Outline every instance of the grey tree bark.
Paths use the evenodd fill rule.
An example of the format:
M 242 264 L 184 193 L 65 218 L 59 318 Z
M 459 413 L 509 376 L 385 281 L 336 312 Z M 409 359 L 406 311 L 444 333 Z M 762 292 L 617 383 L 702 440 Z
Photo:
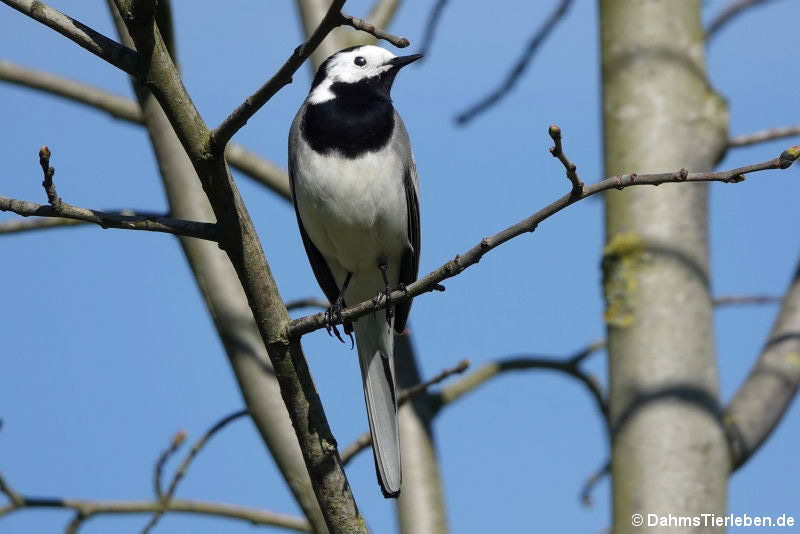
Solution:
M 708 243 L 708 188 L 704 183 L 654 188 L 633 188 L 606 194 L 606 245 L 602 261 L 608 339 L 612 449 L 613 524 L 615 534 L 643 530 L 632 525 L 633 513 L 694 516 L 704 513 L 725 513 L 729 454 L 722 422 L 713 340 Z M 682 167 L 695 171 L 709 170 L 719 159 L 727 144 L 727 108 L 707 79 L 704 55 L 704 36 L 700 20 L 700 1 L 666 2 L 655 0 L 600 0 L 605 175 L 667 171 Z M 668 532 L 711 532 L 711 527 L 668 528 Z M 645 530 L 664 532 L 663 526 Z
M 312 487 L 309 476 L 265 348 L 238 277 L 229 259 L 216 243 L 181 237 L 180 242 L 226 352 L 251 417 L 299 505 L 317 533 L 324 534 L 328 531 Z M 202 189 L 195 170 L 160 105 L 150 92 L 132 79 L 132 84 L 140 105 L 172 213 L 177 217 L 193 220 L 214 220 L 214 214 Z M 113 2 L 109 1 L 109 7 L 122 42 L 133 49 L 133 44 L 123 22 L 119 18 Z M 162 13 L 170 11 L 169 2 L 161 1 L 158 6 Z M 172 29 L 168 27 L 162 29 L 163 35 L 172 35 Z M 170 52 L 174 54 L 175 47 L 170 45 Z

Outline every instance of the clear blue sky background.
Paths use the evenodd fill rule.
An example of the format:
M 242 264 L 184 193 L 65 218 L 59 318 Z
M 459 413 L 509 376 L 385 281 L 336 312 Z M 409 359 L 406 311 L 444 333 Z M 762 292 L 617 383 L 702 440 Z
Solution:
M 166 235 L 83 227 L 0 238 L 2 368 L 0 372 L 0 471 L 19 492 L 35 495 L 115 499 L 150 499 L 153 461 L 177 430 L 185 428 L 193 439 L 220 417 L 243 406 L 233 376 L 176 240 Z M 421 177 L 423 243 L 421 272 L 427 272 L 490 234 L 538 209 L 567 190 L 562 168 L 548 153 L 547 125 L 558 122 L 565 132 L 565 148 L 587 182 L 602 177 L 596 1 L 579 0 L 542 49 L 514 91 L 500 105 L 465 128 L 454 127 L 452 117 L 496 85 L 554 1 L 509 0 L 490 9 L 480 2 L 450 2 L 427 61 L 400 74 L 392 95 L 411 133 Z M 586 477 L 605 461 L 608 453 L 601 422 L 587 393 L 572 380 L 543 371 L 499 378 L 440 414 L 435 426 L 452 532 L 600 532 L 610 524 L 608 480 L 597 486 L 593 508 L 582 508 L 577 495 Z M 414 339 L 426 377 L 469 357 L 474 365 L 509 354 L 564 355 L 603 335 L 599 258 L 602 247 L 602 202 L 584 201 L 542 224 L 535 234 L 517 238 L 447 285 L 447 292 L 417 298 L 411 316 Z M 86 207 L 166 210 L 165 200 L 145 131 L 84 108 L 0 83 L 1 195 L 44 202 L 36 151 L 45 143 L 52 149 L 58 189 L 65 201 Z M 207 122 L 214 126 L 271 74 L 302 39 L 293 2 L 177 2 L 175 6 L 180 57 L 188 89 Z M 711 186 L 713 292 L 717 294 L 783 293 L 800 252 L 800 167 L 756 175 L 741 184 Z M 784 0 L 754 11 L 730 26 L 709 46 L 708 63 L 713 83 L 730 102 L 732 135 L 796 122 L 800 77 L 795 2 Z M 178 490 L 179 497 L 226 501 L 290 513 L 298 512 L 250 422 L 240 420 L 207 446 Z M 729 510 L 736 513 L 800 515 L 798 500 L 800 413 L 794 405 L 763 450 L 731 480 Z M 0 6 L 1 58 L 75 78 L 129 96 L 127 77 L 62 37 L 5 6 Z M 302 248 L 290 205 L 241 176 L 238 180 L 284 298 L 320 295 Z M 367 427 L 355 352 L 320 332 L 303 338 L 309 362 L 339 444 L 347 444 Z M 729 399 L 753 363 L 776 311 L 775 307 L 746 307 L 715 312 L 722 398 Z M 236 140 L 285 167 L 288 124 L 308 89 L 310 71 L 304 68 L 237 136 Z M 370 454 L 362 454 L 347 470 L 360 506 L 375 533 L 395 532 L 394 506 L 380 496 Z M 23 511 L 0 521 L 1 533 L 60 532 L 71 515 L 62 511 Z M 170 515 L 158 526 L 160 532 L 244 532 L 254 528 L 238 522 Z M 114 34 L 103 2 L 53 1 L 53 5 L 104 33 Z M 432 0 L 404 3 L 392 28 L 418 44 Z M 773 158 L 795 139 L 730 152 L 723 168 Z M 90 520 L 81 532 L 137 532 L 147 520 L 144 516 Z M 605 383 L 605 355 L 595 355 L 586 366 Z M 350 13 L 364 15 L 368 1 L 347 2 Z M 727 2 L 705 2 L 705 19 Z

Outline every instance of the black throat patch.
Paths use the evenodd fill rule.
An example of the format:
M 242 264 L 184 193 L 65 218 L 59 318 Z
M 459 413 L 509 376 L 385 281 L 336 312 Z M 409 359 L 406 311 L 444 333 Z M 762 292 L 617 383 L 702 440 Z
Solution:
M 386 80 L 376 77 L 353 84 L 335 83 L 330 88 L 336 97 L 320 104 L 311 104 L 307 106 L 300 126 L 304 138 L 316 152 L 325 153 L 336 150 L 347 158 L 353 159 L 369 151 L 377 151 L 388 143 L 394 128 L 394 112 L 386 85 Z

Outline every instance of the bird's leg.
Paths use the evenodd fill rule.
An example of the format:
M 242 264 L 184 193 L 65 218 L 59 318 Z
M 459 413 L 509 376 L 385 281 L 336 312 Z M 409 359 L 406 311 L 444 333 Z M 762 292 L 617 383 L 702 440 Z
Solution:
M 381 272 L 385 287 L 383 292 L 382 292 L 384 299 L 388 302 L 391 293 L 391 289 L 389 285 L 387 270 L 388 268 L 385 262 L 381 262 L 378 266 Z M 391 320 L 393 313 L 391 306 L 387 305 L 385 309 L 386 313 L 386 320 L 388 324 L 391 324 Z
M 353 272 L 348 272 L 344 281 L 342 287 L 336 300 L 326 312 L 326 323 L 325 328 L 329 335 L 334 334 L 340 341 L 344 343 L 344 341 L 340 334 L 335 322 L 343 322 L 341 311 L 343 307 L 346 307 L 344 296 L 352 277 Z M 349 336 L 352 344 L 353 343 L 352 330 L 352 323 L 345 323 L 343 326 L 345 334 Z

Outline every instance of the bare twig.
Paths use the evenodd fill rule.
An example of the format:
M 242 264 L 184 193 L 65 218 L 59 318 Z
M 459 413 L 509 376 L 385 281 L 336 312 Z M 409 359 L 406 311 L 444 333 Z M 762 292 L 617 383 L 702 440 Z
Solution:
M 630 174 L 608 177 L 594 184 L 585 186 L 580 194 L 569 193 L 515 224 L 489 237 L 484 238 L 475 246 L 404 288 L 392 291 L 388 298 L 376 302 L 372 299 L 344 309 L 338 317 L 339 321 L 352 321 L 362 316 L 395 303 L 441 288 L 440 282 L 456 276 L 469 267 L 479 262 L 485 254 L 504 243 L 518 236 L 534 231 L 538 224 L 576 202 L 603 191 L 641 185 L 658 185 L 668 183 L 697 182 L 710 182 L 737 183 L 743 181 L 746 174 L 773 169 L 785 169 L 792 165 L 800 155 L 800 144 L 786 150 L 776 158 L 764 162 L 723 171 L 690 173 L 684 169 L 671 173 L 648 174 L 644 175 Z M 287 335 L 291 338 L 297 338 L 309 332 L 323 328 L 328 324 L 324 312 L 292 320 L 287 327 Z
M 393 35 L 379 28 L 367 21 L 356 17 L 345 14 L 342 14 L 341 24 L 363 31 L 372 35 L 377 38 L 389 42 L 399 48 L 404 48 L 409 46 L 410 42 L 407 38 Z
M 425 392 L 432 386 L 441 382 L 452 375 L 464 372 L 469 366 L 469 360 L 462 360 L 457 366 L 444 370 L 432 378 L 400 392 L 397 401 L 398 406 L 401 406 L 415 396 Z M 341 451 L 341 456 L 342 464 L 346 465 L 360 452 L 366 449 L 372 442 L 370 432 L 364 432 L 353 442 Z
M 212 223 L 191 221 L 153 215 L 143 215 L 132 212 L 106 212 L 74 206 L 62 201 L 58 210 L 52 206 L 0 196 L 0 211 L 9 211 L 25 217 L 30 216 L 35 216 L 61 218 L 97 224 L 103 228 L 111 228 L 159 232 L 191 237 L 212 241 L 217 241 L 217 232 L 216 225 Z
M 589 476 L 586 481 L 585 481 L 580 493 L 580 499 L 583 505 L 587 507 L 592 506 L 593 502 L 591 494 L 598 482 L 610 474 L 611 465 L 608 459 L 603 466 Z
M 431 47 L 435 35 L 442 17 L 447 0 L 437 0 L 430 12 L 427 20 L 422 40 L 422 44 L 419 51 L 427 56 Z M 424 61 L 425 57 L 421 59 Z
M 401 391 L 398 396 L 398 405 L 402 405 L 413 397 L 426 391 L 432 386 L 442 382 L 451 376 L 462 373 L 467 370 L 470 365 L 470 361 L 466 359 L 460 362 L 454 367 L 443 370 L 432 378 Z
M 781 302 L 781 297 L 768 295 L 731 295 L 716 297 L 712 300 L 712 305 L 715 307 L 722 307 L 742 305 L 756 305 L 777 304 Z
M 17 503 L 11 503 L 0 507 L 0 517 L 22 509 L 43 508 L 74 510 L 76 515 L 69 525 L 73 533 L 82 522 L 99 515 L 115 515 L 152 513 L 163 509 L 163 504 L 157 501 L 123 501 L 89 500 L 66 498 L 46 498 L 20 495 Z M 304 518 L 236 505 L 203 501 L 178 499 L 171 501 L 166 507 L 166 511 L 240 520 L 255 525 L 276 526 L 299 532 L 311 532 L 311 527 Z
M 748 146 L 759 143 L 800 135 L 800 124 L 790 126 L 762 130 L 748 134 L 739 135 L 730 139 L 728 144 L 729 148 L 734 148 Z
M 63 35 L 90 52 L 134 77 L 138 74 L 138 54 L 134 51 L 101 34 L 78 21 L 56 10 L 37 0 L 0 0 L 7 5 L 23 13 Z
M 719 30 L 739 15 L 743 14 L 748 9 L 766 4 L 773 0 L 734 0 L 715 17 L 712 20 L 709 24 L 706 31 L 706 39 L 708 41 L 712 37 L 716 35 Z
M 572 4 L 572 0 L 560 0 L 555 8 L 530 39 L 524 51 L 500 86 L 478 102 L 456 116 L 455 120 L 458 125 L 464 125 L 486 110 L 495 105 L 510 92 L 527 68 L 538 49 L 551 32 L 563 18 Z
M 297 47 L 280 69 L 260 88 L 231 113 L 212 133 L 213 145 L 218 150 L 224 147 L 234 134 L 279 90 L 292 81 L 292 76 L 312 53 L 330 31 L 340 25 L 346 25 L 369 33 L 378 38 L 387 40 L 399 47 L 409 46 L 408 40 L 387 33 L 360 19 L 342 13 L 341 9 L 344 4 L 344 0 L 334 0 L 321 22 L 305 43 Z
M 550 136 L 554 141 L 555 145 L 550 148 L 550 153 L 562 163 L 565 168 L 567 177 L 572 185 L 572 190 L 573 194 L 579 194 L 583 191 L 584 184 L 579 178 L 576 171 L 576 165 L 569 160 L 563 150 L 561 128 L 554 124 L 550 126 L 548 132 Z
M 155 510 L 151 518 L 142 531 L 143 534 L 148 533 L 158 522 L 163 513 L 168 510 L 168 506 L 172 499 L 180 481 L 185 475 L 191 463 L 200 451 L 211 438 L 219 431 L 232 422 L 249 414 L 246 408 L 232 413 L 218 421 L 208 430 L 203 435 L 192 447 L 175 473 L 166 492 L 160 495 L 159 503 L 162 505 L 162 509 Z M 157 492 L 160 487 L 160 482 L 156 482 Z
M 47 195 L 48 201 L 56 213 L 59 212 L 62 204 L 62 200 L 58 195 L 53 181 L 53 177 L 55 172 L 55 168 L 49 165 L 51 153 L 47 146 L 43 146 L 39 151 L 39 162 L 43 172 L 43 180 L 42 185 Z
M 551 370 L 564 373 L 575 378 L 586 386 L 603 418 L 607 430 L 609 430 L 608 409 L 604 393 L 595 379 L 580 369 L 580 365 L 589 355 L 594 354 L 606 347 L 604 341 L 595 341 L 568 357 L 563 359 L 522 356 L 502 359 L 487 363 L 460 379 L 441 389 L 438 393 L 438 410 L 450 404 L 476 389 L 489 380 L 505 372 L 525 370 Z
M 187 437 L 186 431 L 181 430 L 174 435 L 170 442 L 170 444 L 159 456 L 155 464 L 154 471 L 154 493 L 157 499 L 161 499 L 163 495 L 162 484 L 161 482 L 162 478 L 163 468 L 168 459 L 176 453 Z

